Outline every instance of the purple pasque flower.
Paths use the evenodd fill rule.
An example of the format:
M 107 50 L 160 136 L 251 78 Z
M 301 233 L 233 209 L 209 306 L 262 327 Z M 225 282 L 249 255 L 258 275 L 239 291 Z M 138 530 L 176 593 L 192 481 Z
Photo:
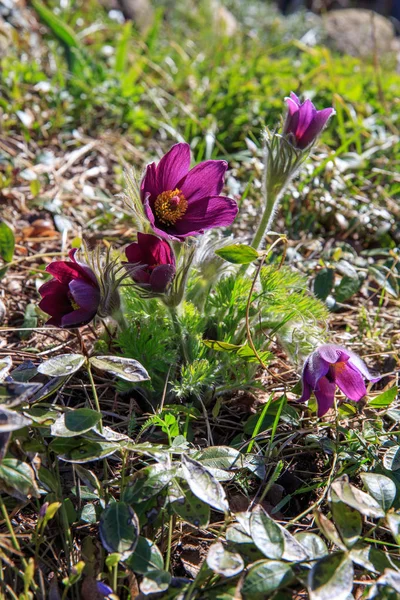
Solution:
M 155 233 L 166 239 L 182 241 L 187 237 L 202 234 L 204 230 L 216 227 L 231 225 L 237 215 L 238 209 L 236 202 L 230 198 L 220 195 L 224 184 L 224 177 L 228 166 L 225 160 L 210 160 L 200 163 L 190 170 L 190 146 L 186 143 L 177 143 L 166 153 L 156 167 L 155 162 L 148 165 L 141 184 L 141 198 L 145 213 Z
M 102 596 L 107 598 L 109 596 L 112 594 L 113 594 L 113 589 L 103 582 L 99 581 L 97 581 L 96 584 L 97 590 Z
M 312 391 L 317 399 L 319 417 L 323 416 L 334 404 L 336 385 L 350 400 L 358 401 L 367 394 L 364 378 L 375 383 L 381 377 L 374 377 L 369 371 L 363 360 L 353 352 L 342 347 L 332 344 L 327 344 L 320 347 L 308 356 L 303 367 L 302 378 L 303 392 L 299 401 L 306 402 L 310 397 Z
M 95 274 L 85 263 L 79 262 L 75 259 L 76 249 L 69 251 L 70 261 L 55 261 L 46 267 L 46 271 L 55 277 L 41 286 L 39 292 L 43 298 L 38 305 L 44 312 L 48 313 L 51 317 L 46 324 L 53 325 L 63 328 L 75 328 L 89 323 L 96 315 L 100 302 L 101 296 L 99 284 Z
M 317 110 L 312 102 L 308 99 L 302 104 L 298 97 L 292 91 L 290 97 L 284 98 L 287 104 L 288 110 L 283 130 L 283 135 L 290 137 L 294 146 L 303 150 L 312 144 L 320 134 L 325 126 L 328 120 L 336 111 L 331 107 L 321 110 Z
M 144 288 L 156 293 L 164 293 L 175 275 L 176 269 L 175 257 L 173 251 L 167 242 L 154 235 L 149 234 L 137 233 L 137 242 L 131 244 L 125 249 L 125 253 L 128 260 L 128 269 L 134 281 Z

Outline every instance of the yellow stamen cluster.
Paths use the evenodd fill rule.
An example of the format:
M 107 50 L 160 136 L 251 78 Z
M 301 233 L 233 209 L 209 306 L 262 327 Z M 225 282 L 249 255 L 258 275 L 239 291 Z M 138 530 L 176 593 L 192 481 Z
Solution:
M 188 204 L 186 199 L 180 189 L 176 189 L 163 192 L 159 195 L 157 197 L 154 204 L 155 215 L 160 222 L 166 225 L 172 225 L 174 224 L 183 217 L 187 210 Z

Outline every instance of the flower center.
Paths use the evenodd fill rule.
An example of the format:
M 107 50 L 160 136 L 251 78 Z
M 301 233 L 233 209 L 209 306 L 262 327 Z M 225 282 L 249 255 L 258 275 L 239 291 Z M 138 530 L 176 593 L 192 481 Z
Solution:
M 154 208 L 156 216 L 160 222 L 166 225 L 172 225 L 174 224 L 183 217 L 187 210 L 188 204 L 186 199 L 180 189 L 176 189 L 163 192 L 157 196 L 154 204 Z
M 74 310 L 79 310 L 80 308 L 80 307 L 76 302 L 73 297 L 71 293 L 68 293 L 68 298 L 71 305 Z
M 328 381 L 332 382 L 331 383 L 335 382 L 336 377 L 343 372 L 346 368 L 346 362 L 340 361 L 342 362 L 332 363 L 330 365 L 330 369 L 327 375 Z

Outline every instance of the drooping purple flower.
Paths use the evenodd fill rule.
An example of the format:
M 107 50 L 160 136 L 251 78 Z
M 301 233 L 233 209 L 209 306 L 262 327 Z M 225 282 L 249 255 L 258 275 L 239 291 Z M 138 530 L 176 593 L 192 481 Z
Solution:
M 364 378 L 375 383 L 381 377 L 374 377 L 369 371 L 363 360 L 355 353 L 342 347 L 332 344 L 328 344 L 320 347 L 308 356 L 303 367 L 302 378 L 303 392 L 299 401 L 306 402 L 310 397 L 312 391 L 317 399 L 319 417 L 323 416 L 334 404 L 336 385 L 350 400 L 358 401 L 367 394 Z
M 176 269 L 175 256 L 168 242 L 159 238 L 155 235 L 139 233 L 137 235 L 137 242 L 131 244 L 125 249 L 125 253 L 128 260 L 128 269 L 134 281 L 143 287 L 157 293 L 164 293 L 175 275 Z
M 55 277 L 41 286 L 39 292 L 43 298 L 38 305 L 44 312 L 48 313 L 51 317 L 46 324 L 53 325 L 63 328 L 76 328 L 88 323 L 96 316 L 101 297 L 98 281 L 94 273 L 85 263 L 79 262 L 75 259 L 76 249 L 69 252 L 70 261 L 55 261 L 46 267 L 46 271 Z
M 224 177 L 228 166 L 226 162 L 221 160 L 209 160 L 201 163 L 190 170 L 190 146 L 185 143 L 177 143 L 166 153 L 156 167 L 155 162 L 148 165 L 143 179 L 141 183 L 141 198 L 145 213 L 155 233 L 163 238 L 181 241 L 187 237 L 202 234 L 204 230 L 216 227 L 231 225 L 237 215 L 238 209 L 236 202 L 232 199 L 220 195 L 224 184 Z
M 288 111 L 283 130 L 283 135 L 290 137 L 293 145 L 300 149 L 304 149 L 311 145 L 321 133 L 328 120 L 336 111 L 331 107 L 321 110 L 317 110 L 312 102 L 308 99 L 302 104 L 298 97 L 292 91 L 289 98 L 285 98 L 288 107 Z

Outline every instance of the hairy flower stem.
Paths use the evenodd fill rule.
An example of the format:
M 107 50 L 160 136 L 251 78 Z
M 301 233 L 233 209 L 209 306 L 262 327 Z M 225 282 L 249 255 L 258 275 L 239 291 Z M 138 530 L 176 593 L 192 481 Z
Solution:
M 176 307 L 168 307 L 173 325 L 175 333 L 179 341 L 181 349 L 181 353 L 184 364 L 189 364 L 189 356 L 185 337 L 183 333 L 182 328 L 178 316 Z
M 278 195 L 272 195 L 268 194 L 266 198 L 266 204 L 265 209 L 258 227 L 256 232 L 251 243 L 251 245 L 254 249 L 258 250 L 263 240 L 266 233 L 271 225 L 274 211 L 274 208 L 277 203 Z

